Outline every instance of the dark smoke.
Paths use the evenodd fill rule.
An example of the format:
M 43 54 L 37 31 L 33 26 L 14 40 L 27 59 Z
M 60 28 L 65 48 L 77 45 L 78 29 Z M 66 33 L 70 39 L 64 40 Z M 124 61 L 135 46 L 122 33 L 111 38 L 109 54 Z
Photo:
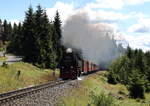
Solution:
M 85 13 L 79 13 L 70 17 L 69 17 L 65 24 L 63 28 L 63 44 L 67 47 L 72 47 L 77 49 L 82 50 L 82 51 L 84 58 L 90 61 L 105 67 L 114 59 L 121 55 L 121 53 L 118 49 L 118 47 L 114 39 L 113 38 L 114 32 L 113 34 L 113 29 L 108 26 L 109 25 L 101 24 L 97 24 L 99 25 L 94 24 L 90 21 Z

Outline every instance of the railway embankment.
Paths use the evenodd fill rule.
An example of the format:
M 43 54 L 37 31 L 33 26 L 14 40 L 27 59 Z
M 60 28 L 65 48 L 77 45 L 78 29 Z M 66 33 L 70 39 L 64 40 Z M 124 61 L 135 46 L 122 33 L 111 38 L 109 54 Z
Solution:
M 87 76 L 83 76 L 76 80 L 67 81 L 66 83 L 59 84 L 55 86 L 51 87 L 46 87 L 46 88 L 34 93 L 28 93 L 30 94 L 24 96 L 10 101 L 3 104 L 0 105 L 2 106 L 101 106 L 100 104 L 107 106 L 149 106 L 150 104 L 150 94 L 145 94 L 146 99 L 133 99 L 129 98 L 129 93 L 125 86 L 121 84 L 112 85 L 112 84 L 107 83 L 107 72 L 105 71 L 99 71 L 101 72 L 94 73 Z
M 75 80 L 71 81 L 66 81 L 66 82 L 61 84 L 57 84 L 56 86 L 51 87 L 51 86 L 41 90 L 37 92 L 32 94 L 32 93 L 29 94 L 24 97 L 12 100 L 10 100 L 10 101 L 0 105 L 3 106 L 54 106 L 58 105 L 58 103 L 59 99 L 63 97 L 68 96 L 71 90 L 74 89 L 78 88 L 79 86 L 79 82 L 78 80 Z
M 45 69 L 40 69 L 36 67 L 31 64 L 26 63 L 22 62 L 19 62 L 9 65 L 6 64 L 2 66 L 0 66 L 0 93 L 2 93 L 10 91 L 19 89 L 31 86 L 37 85 L 43 83 L 45 83 L 52 80 L 56 80 L 59 76 L 58 70 L 57 72 L 56 70 L 56 75 L 57 76 L 53 77 L 53 71 L 48 69 L 47 70 Z

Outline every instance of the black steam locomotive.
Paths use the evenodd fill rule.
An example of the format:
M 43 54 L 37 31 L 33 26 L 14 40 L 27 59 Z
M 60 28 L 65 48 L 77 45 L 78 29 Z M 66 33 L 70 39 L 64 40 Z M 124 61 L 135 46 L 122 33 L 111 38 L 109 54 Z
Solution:
M 60 78 L 65 79 L 78 79 L 76 78 L 82 74 L 80 73 L 85 73 L 97 70 L 98 68 L 98 66 L 97 65 L 85 60 L 84 60 L 78 55 L 74 52 L 73 52 L 71 48 L 68 48 L 65 53 L 61 61 L 59 66 L 60 70 Z

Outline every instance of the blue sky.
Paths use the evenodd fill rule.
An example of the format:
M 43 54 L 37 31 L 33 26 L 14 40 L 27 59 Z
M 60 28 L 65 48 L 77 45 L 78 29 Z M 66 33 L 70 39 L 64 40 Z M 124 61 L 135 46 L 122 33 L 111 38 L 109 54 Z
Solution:
M 56 10 L 59 10 L 63 22 L 65 22 L 69 16 L 75 14 L 79 11 L 85 11 L 88 15 L 90 20 L 94 22 L 100 23 L 104 23 L 111 26 L 111 29 L 113 26 L 114 31 L 116 34 L 116 36 L 121 36 L 120 39 L 126 39 L 129 43 L 131 47 L 136 48 L 141 48 L 146 51 L 146 50 L 150 50 L 150 0 L 5 0 L 1 0 L 0 13 L 0 19 L 6 19 L 12 22 L 14 22 L 23 21 L 25 13 L 31 2 L 32 7 L 35 9 L 38 4 L 39 4 L 44 8 L 47 10 L 48 15 L 51 21 L 54 15 Z

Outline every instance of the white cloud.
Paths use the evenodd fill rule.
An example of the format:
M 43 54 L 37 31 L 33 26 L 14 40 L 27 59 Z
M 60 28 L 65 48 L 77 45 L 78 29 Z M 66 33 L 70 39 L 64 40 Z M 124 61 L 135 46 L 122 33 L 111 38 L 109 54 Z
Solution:
M 137 36 L 133 35 L 135 36 L 131 35 L 124 35 L 125 38 L 128 42 L 131 47 L 135 49 L 137 48 L 140 49 L 144 49 L 142 50 L 146 51 L 150 50 L 150 36 L 147 34 L 143 34 L 145 35 L 135 35 Z
M 72 4 L 60 2 L 56 2 L 56 3 L 52 8 L 48 8 L 46 9 L 47 11 L 48 17 L 49 15 L 50 20 L 53 20 L 53 16 L 54 17 L 57 10 L 59 11 L 62 21 L 65 22 L 68 17 L 75 14 L 79 12 L 84 12 L 88 14 L 89 18 L 93 21 L 105 21 L 107 22 L 123 20 L 128 19 L 132 17 L 133 17 L 133 14 L 134 14 L 134 17 L 137 13 L 126 14 L 120 13 L 121 12 L 109 11 L 99 9 L 95 10 L 89 7 L 90 6 L 84 6 L 86 7 L 76 9 L 73 4 L 72 2 Z M 117 4 L 116 2 L 115 4 Z
M 71 15 L 74 13 L 74 8 L 73 3 L 71 4 L 60 2 L 59 1 L 57 2 L 56 3 L 52 8 L 47 8 L 46 10 L 48 15 L 50 19 L 50 20 L 54 20 L 53 19 L 55 15 L 57 10 L 59 11 L 60 17 L 63 22 Z
M 136 20 L 140 18 L 141 18 L 150 17 L 146 15 L 141 12 L 136 12 L 132 11 L 127 14 L 119 12 L 112 10 L 104 10 L 102 9 L 98 6 L 100 8 L 95 9 L 91 7 L 90 6 L 91 3 L 88 3 L 85 7 L 80 10 L 87 12 L 91 20 L 99 20 L 103 21 L 101 20 L 108 22 L 106 21 L 110 22 L 113 21 L 117 21 L 131 19 L 136 19 Z M 113 0 L 110 1 L 110 0 L 108 1 L 111 3 Z M 115 2 L 115 0 L 114 1 L 116 5 L 117 4 L 119 4 Z M 96 5 L 100 5 L 97 3 L 96 3 Z M 116 7 L 115 5 L 114 9 Z M 92 6 L 95 7 L 97 6 Z
M 94 3 L 92 2 L 87 4 L 87 7 L 92 8 L 109 8 L 118 9 L 122 8 L 124 4 L 123 0 L 98 0 Z
M 126 5 L 134 5 L 141 4 L 146 2 L 150 2 L 150 0 L 96 0 L 96 2 L 92 2 L 87 4 L 87 7 L 92 8 L 105 8 L 120 9 L 122 8 Z
M 65 22 L 68 17 L 75 14 L 79 12 L 83 12 L 87 13 L 90 19 L 90 20 L 95 21 L 101 21 L 108 22 L 108 23 L 117 21 L 124 20 L 132 18 L 137 18 L 144 17 L 146 16 L 142 13 L 133 12 L 126 14 L 124 14 L 120 12 L 116 12 L 112 10 L 108 10 L 96 9 L 96 10 L 91 8 L 87 5 L 82 8 L 80 8 L 76 9 L 73 3 L 69 4 L 70 3 L 65 3 L 58 1 L 52 8 L 48 8 L 46 9 L 47 11 L 48 17 L 49 15 L 50 20 L 53 20 L 53 16 L 54 17 L 57 10 L 59 11 L 62 21 Z M 119 4 L 117 3 L 115 2 L 115 4 Z M 110 2 L 111 4 L 111 1 L 109 0 Z
M 150 0 L 125 0 L 125 3 L 129 5 L 134 5 L 141 4 L 146 2 L 150 2 Z
M 150 18 L 142 18 L 138 20 L 138 24 L 135 24 L 130 27 L 129 26 L 128 32 L 134 32 L 141 33 L 145 33 L 150 32 Z
M 133 16 L 131 17 L 137 19 L 135 20 L 140 19 L 150 17 L 148 15 L 144 14 L 141 12 L 130 12 L 129 14 L 131 15 L 129 16 Z
M 139 18 L 139 23 L 141 23 L 147 26 L 149 25 L 150 27 L 150 18 L 141 18 L 140 20 Z

